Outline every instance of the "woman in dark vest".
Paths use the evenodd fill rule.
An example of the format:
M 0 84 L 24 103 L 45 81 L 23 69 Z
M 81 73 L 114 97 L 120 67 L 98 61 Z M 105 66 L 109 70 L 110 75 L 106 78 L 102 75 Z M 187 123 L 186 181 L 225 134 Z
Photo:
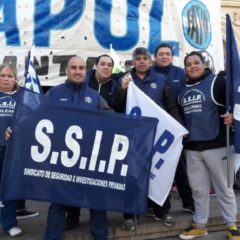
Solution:
M 5 138 L 5 131 L 10 125 L 12 119 L 16 104 L 17 95 L 17 91 L 19 87 L 17 81 L 17 75 L 16 68 L 12 65 L 8 63 L 4 63 L 0 65 L 0 180 L 1 178 L 2 172 L 5 153 L 7 144 L 7 140 Z M 17 236 L 22 234 L 22 229 L 18 227 L 16 216 L 16 201 L 6 201 L 3 203 L 4 207 L 0 208 L 0 215 L 1 223 L 3 230 L 13 237 Z
M 192 190 L 195 208 L 195 212 L 193 216 L 193 226 L 179 235 L 180 239 L 192 239 L 196 237 L 204 236 L 208 234 L 206 227 L 209 215 L 210 187 L 212 181 L 216 194 L 217 198 L 220 204 L 220 209 L 227 228 L 227 232 L 229 239 L 235 240 L 240 239 L 240 234 L 235 224 L 236 220 L 237 210 L 236 200 L 233 189 L 228 187 L 227 181 L 226 132 L 226 125 L 231 126 L 233 121 L 233 117 L 231 113 L 225 115 L 225 77 L 220 75 L 216 76 L 212 73 L 210 69 L 206 69 L 203 56 L 198 52 L 192 52 L 185 57 L 184 63 L 187 76 L 185 87 L 179 96 L 179 101 L 183 114 L 185 127 L 189 130 L 189 134 L 185 140 L 184 144 L 187 163 L 187 173 Z M 231 169 L 232 175 L 231 179 L 233 184 L 234 164 L 233 158 L 231 161 Z M 231 152 L 233 152 L 233 148 L 231 139 Z

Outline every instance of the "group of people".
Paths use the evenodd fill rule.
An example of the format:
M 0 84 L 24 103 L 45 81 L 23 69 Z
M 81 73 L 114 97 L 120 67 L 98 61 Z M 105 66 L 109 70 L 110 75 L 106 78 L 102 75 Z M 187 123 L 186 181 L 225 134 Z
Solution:
M 240 233 L 236 226 L 237 206 L 233 188 L 228 186 L 227 180 L 226 141 L 226 134 L 225 125 L 231 127 L 233 123 L 232 113 L 225 113 L 225 77 L 221 75 L 214 75 L 205 65 L 204 59 L 200 52 L 194 51 L 186 55 L 184 62 L 185 70 L 173 65 L 173 54 L 171 46 L 165 43 L 157 46 L 154 56 L 156 61 L 153 63 L 151 55 L 146 48 L 139 47 L 134 50 L 132 56 L 132 69 L 128 72 L 116 75 L 112 74 L 114 62 L 110 55 L 103 54 L 96 59 L 95 69 L 86 73 L 86 62 L 80 57 L 76 56 L 69 59 L 66 69 L 67 80 L 63 84 L 50 88 L 46 95 L 58 101 L 64 98 L 64 104 L 70 104 L 80 108 L 99 109 L 124 113 L 126 105 L 126 95 L 129 82 L 132 81 L 147 95 L 156 103 L 165 110 L 188 129 L 189 133 L 184 139 L 184 150 L 178 163 L 175 180 L 183 206 L 183 210 L 193 214 L 193 223 L 191 227 L 179 235 L 179 239 L 190 239 L 207 235 L 206 225 L 209 217 L 209 204 L 211 183 L 214 188 L 226 226 L 229 239 L 234 240 L 240 240 Z M 0 67 L 0 105 L 3 99 L 9 99 L 9 114 L 2 114 L 0 129 L 1 133 L 0 140 L 1 157 L 0 162 L 0 173 L 1 173 L 5 150 L 7 143 L 5 137 L 11 137 L 11 130 L 5 131 L 10 124 L 15 105 L 10 104 L 10 101 L 16 102 L 17 90 L 17 78 L 16 69 L 10 64 L 3 63 Z M 62 240 L 64 231 L 71 229 L 79 224 L 80 209 L 74 207 L 53 203 L 49 206 L 47 224 L 44 240 Z M 1 220 L 3 229 L 11 236 L 21 235 L 22 231 L 17 225 L 15 200 L 11 202 L 3 202 L 4 206 L 1 210 Z M 108 238 L 107 217 L 106 211 L 90 209 L 90 222 L 91 234 L 95 240 L 104 240 Z M 170 214 L 170 195 L 161 207 L 149 198 L 148 204 L 147 215 L 169 226 L 175 225 L 175 219 Z M 135 215 L 124 213 L 123 229 L 134 230 L 135 226 Z M 230 167 L 232 186 L 234 177 L 234 161 L 232 158 Z M 233 152 L 232 132 L 230 132 L 231 151 Z M 84 101 L 88 95 L 92 98 L 91 102 Z M 19 229 L 12 235 L 12 229 Z M 9 222 L 6 226 L 4 220 Z M 12 223 L 7 220 L 11 218 Z

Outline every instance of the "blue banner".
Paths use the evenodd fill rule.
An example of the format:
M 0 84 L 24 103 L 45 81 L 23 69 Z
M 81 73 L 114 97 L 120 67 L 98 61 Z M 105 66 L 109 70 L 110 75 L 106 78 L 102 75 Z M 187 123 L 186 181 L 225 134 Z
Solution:
M 235 152 L 239 154 L 240 154 L 240 146 L 239 142 L 240 138 L 240 61 L 238 51 L 232 26 L 231 21 L 229 15 L 226 15 L 226 75 L 226 84 L 226 94 L 227 98 L 226 101 L 227 111 L 232 112 L 233 110 L 234 122 L 234 128 L 235 148 Z
M 20 199 L 26 199 L 41 200 L 73 206 L 77 206 L 105 210 L 112 210 L 133 213 L 144 213 L 146 208 L 149 176 L 152 154 L 152 149 L 157 120 L 152 118 L 132 117 L 111 112 L 76 108 L 55 102 L 48 97 L 37 94 L 21 88 L 20 96 L 15 113 L 13 128 L 13 134 L 8 146 L 6 154 L 1 193 L 3 200 Z

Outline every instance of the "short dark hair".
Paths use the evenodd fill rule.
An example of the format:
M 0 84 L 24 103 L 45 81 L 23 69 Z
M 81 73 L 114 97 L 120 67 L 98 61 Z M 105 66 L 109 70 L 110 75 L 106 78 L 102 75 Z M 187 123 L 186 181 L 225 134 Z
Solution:
M 97 66 L 99 62 L 102 57 L 106 57 L 110 58 L 112 62 L 112 66 L 114 66 L 114 61 L 111 56 L 110 56 L 107 54 L 103 54 L 99 56 L 98 56 L 95 61 L 95 63 Z
M 145 55 L 149 56 L 150 59 L 151 57 L 151 55 L 147 48 L 142 47 L 138 47 L 137 49 L 136 47 L 132 54 L 132 58 L 133 60 L 139 55 Z
M 173 51 L 171 46 L 169 44 L 165 43 L 162 43 L 158 45 L 155 50 L 154 55 L 156 58 L 157 53 L 160 48 L 169 48 L 171 50 L 171 54 L 173 55 Z
M 201 62 L 204 63 L 205 63 L 205 60 L 202 54 L 200 53 L 202 52 L 197 51 L 193 51 L 191 52 L 185 56 L 184 61 L 184 66 L 186 66 L 186 62 L 188 58 L 188 57 L 193 56 L 195 55 L 199 57 Z

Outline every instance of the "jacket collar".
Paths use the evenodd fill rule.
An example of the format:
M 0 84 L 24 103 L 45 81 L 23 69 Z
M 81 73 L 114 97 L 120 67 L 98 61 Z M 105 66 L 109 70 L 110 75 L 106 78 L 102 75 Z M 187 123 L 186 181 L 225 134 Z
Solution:
M 156 65 L 156 63 L 153 67 L 156 72 L 160 73 L 165 74 L 169 73 L 172 67 L 172 64 L 169 65 L 165 67 L 162 67 Z
M 76 83 L 68 79 L 65 81 L 65 83 L 68 87 L 74 91 L 78 91 L 86 87 L 86 85 L 85 81 L 80 83 Z

